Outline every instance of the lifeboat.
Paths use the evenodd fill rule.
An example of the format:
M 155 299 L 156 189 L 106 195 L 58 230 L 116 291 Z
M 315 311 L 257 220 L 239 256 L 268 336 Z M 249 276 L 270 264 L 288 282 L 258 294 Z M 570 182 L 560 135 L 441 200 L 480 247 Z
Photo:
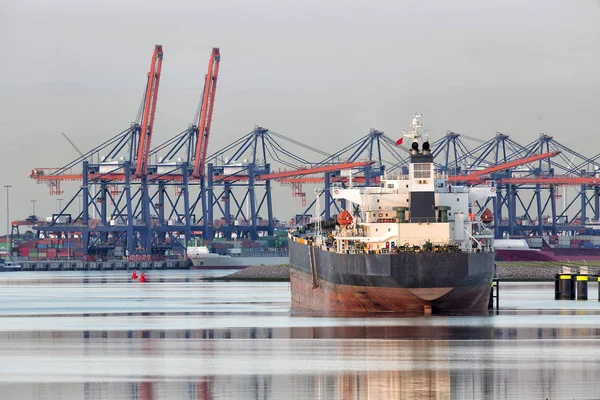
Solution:
M 487 224 L 487 223 L 491 223 L 493 220 L 493 214 L 491 210 L 487 208 L 482 212 L 480 219 L 481 217 L 481 221 Z
M 343 210 L 338 214 L 337 219 L 338 224 L 345 226 L 351 224 L 353 219 L 349 211 L 345 210 Z

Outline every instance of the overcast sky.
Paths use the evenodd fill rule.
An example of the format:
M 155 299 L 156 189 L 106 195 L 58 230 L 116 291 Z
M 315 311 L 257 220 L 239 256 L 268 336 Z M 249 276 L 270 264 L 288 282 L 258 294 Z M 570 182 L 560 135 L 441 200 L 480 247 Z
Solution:
M 110 0 L 98 1 L 64 0 L 48 1 L 0 0 L 0 34 L 3 56 L 0 65 L 0 128 L 3 153 L 0 183 L 12 185 L 11 219 L 23 218 L 31 213 L 30 199 L 37 199 L 37 215 L 48 215 L 56 209 L 56 199 L 49 196 L 46 187 L 27 178 L 32 168 L 61 166 L 78 155 L 60 135 L 63 130 L 83 151 L 125 129 L 136 116 L 154 44 L 162 44 L 165 53 L 153 143 L 158 143 L 185 129 L 194 116 L 211 47 L 221 47 L 222 59 L 210 148 L 215 151 L 259 125 L 333 153 L 376 127 L 395 138 L 410 121 L 410 114 L 417 110 L 425 115 L 424 122 L 434 140 L 450 130 L 486 140 L 500 130 L 525 145 L 544 132 L 590 156 L 600 153 L 598 133 L 600 106 L 600 3 L 596 1 L 521 0 L 517 1 L 367 1 L 195 0 Z M 289 187 L 277 190 L 287 203 L 278 202 L 275 214 L 285 220 L 301 208 L 299 199 L 288 200 Z M 0 211 L 0 233 L 5 231 L 5 215 Z M 5 206 L 5 193 L 1 193 L 0 207 Z

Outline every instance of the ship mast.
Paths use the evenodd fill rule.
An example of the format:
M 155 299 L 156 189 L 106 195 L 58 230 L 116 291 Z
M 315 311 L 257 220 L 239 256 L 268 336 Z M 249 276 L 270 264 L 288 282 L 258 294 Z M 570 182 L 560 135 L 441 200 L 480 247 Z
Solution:
M 420 121 L 420 118 L 424 115 L 417 113 L 414 114 L 412 121 L 412 125 L 411 123 L 412 130 L 409 134 L 405 134 L 405 136 L 411 139 L 411 144 L 414 143 L 419 143 L 420 136 L 419 128 L 423 127 L 423 126 Z
M 316 216 L 315 223 L 315 238 L 319 241 L 318 245 L 322 244 L 321 243 L 322 237 L 321 211 L 320 213 L 320 197 L 323 192 L 323 190 L 319 189 L 315 189 L 316 200 L 315 205 Z

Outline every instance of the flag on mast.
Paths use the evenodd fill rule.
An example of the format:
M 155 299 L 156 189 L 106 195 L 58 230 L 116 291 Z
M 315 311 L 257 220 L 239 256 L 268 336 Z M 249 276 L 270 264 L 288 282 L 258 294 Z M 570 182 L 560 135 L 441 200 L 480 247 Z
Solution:
M 395 144 L 397 146 L 401 145 L 403 142 L 403 137 L 402 137 L 398 139 Z

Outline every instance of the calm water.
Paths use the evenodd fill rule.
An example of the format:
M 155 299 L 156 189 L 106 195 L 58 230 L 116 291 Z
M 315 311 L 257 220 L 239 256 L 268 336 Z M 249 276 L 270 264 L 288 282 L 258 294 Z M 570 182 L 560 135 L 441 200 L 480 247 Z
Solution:
M 188 271 L 150 272 L 147 284 L 130 280 L 126 272 L 25 272 L 0 274 L 0 399 L 422 399 L 521 399 L 579 399 L 600 398 L 600 310 L 596 284 L 590 285 L 590 301 L 554 302 L 554 284 L 502 283 L 500 310 L 496 315 L 469 317 L 385 317 L 331 318 L 290 314 L 289 283 L 209 282 L 200 278 L 222 275 L 231 271 Z

